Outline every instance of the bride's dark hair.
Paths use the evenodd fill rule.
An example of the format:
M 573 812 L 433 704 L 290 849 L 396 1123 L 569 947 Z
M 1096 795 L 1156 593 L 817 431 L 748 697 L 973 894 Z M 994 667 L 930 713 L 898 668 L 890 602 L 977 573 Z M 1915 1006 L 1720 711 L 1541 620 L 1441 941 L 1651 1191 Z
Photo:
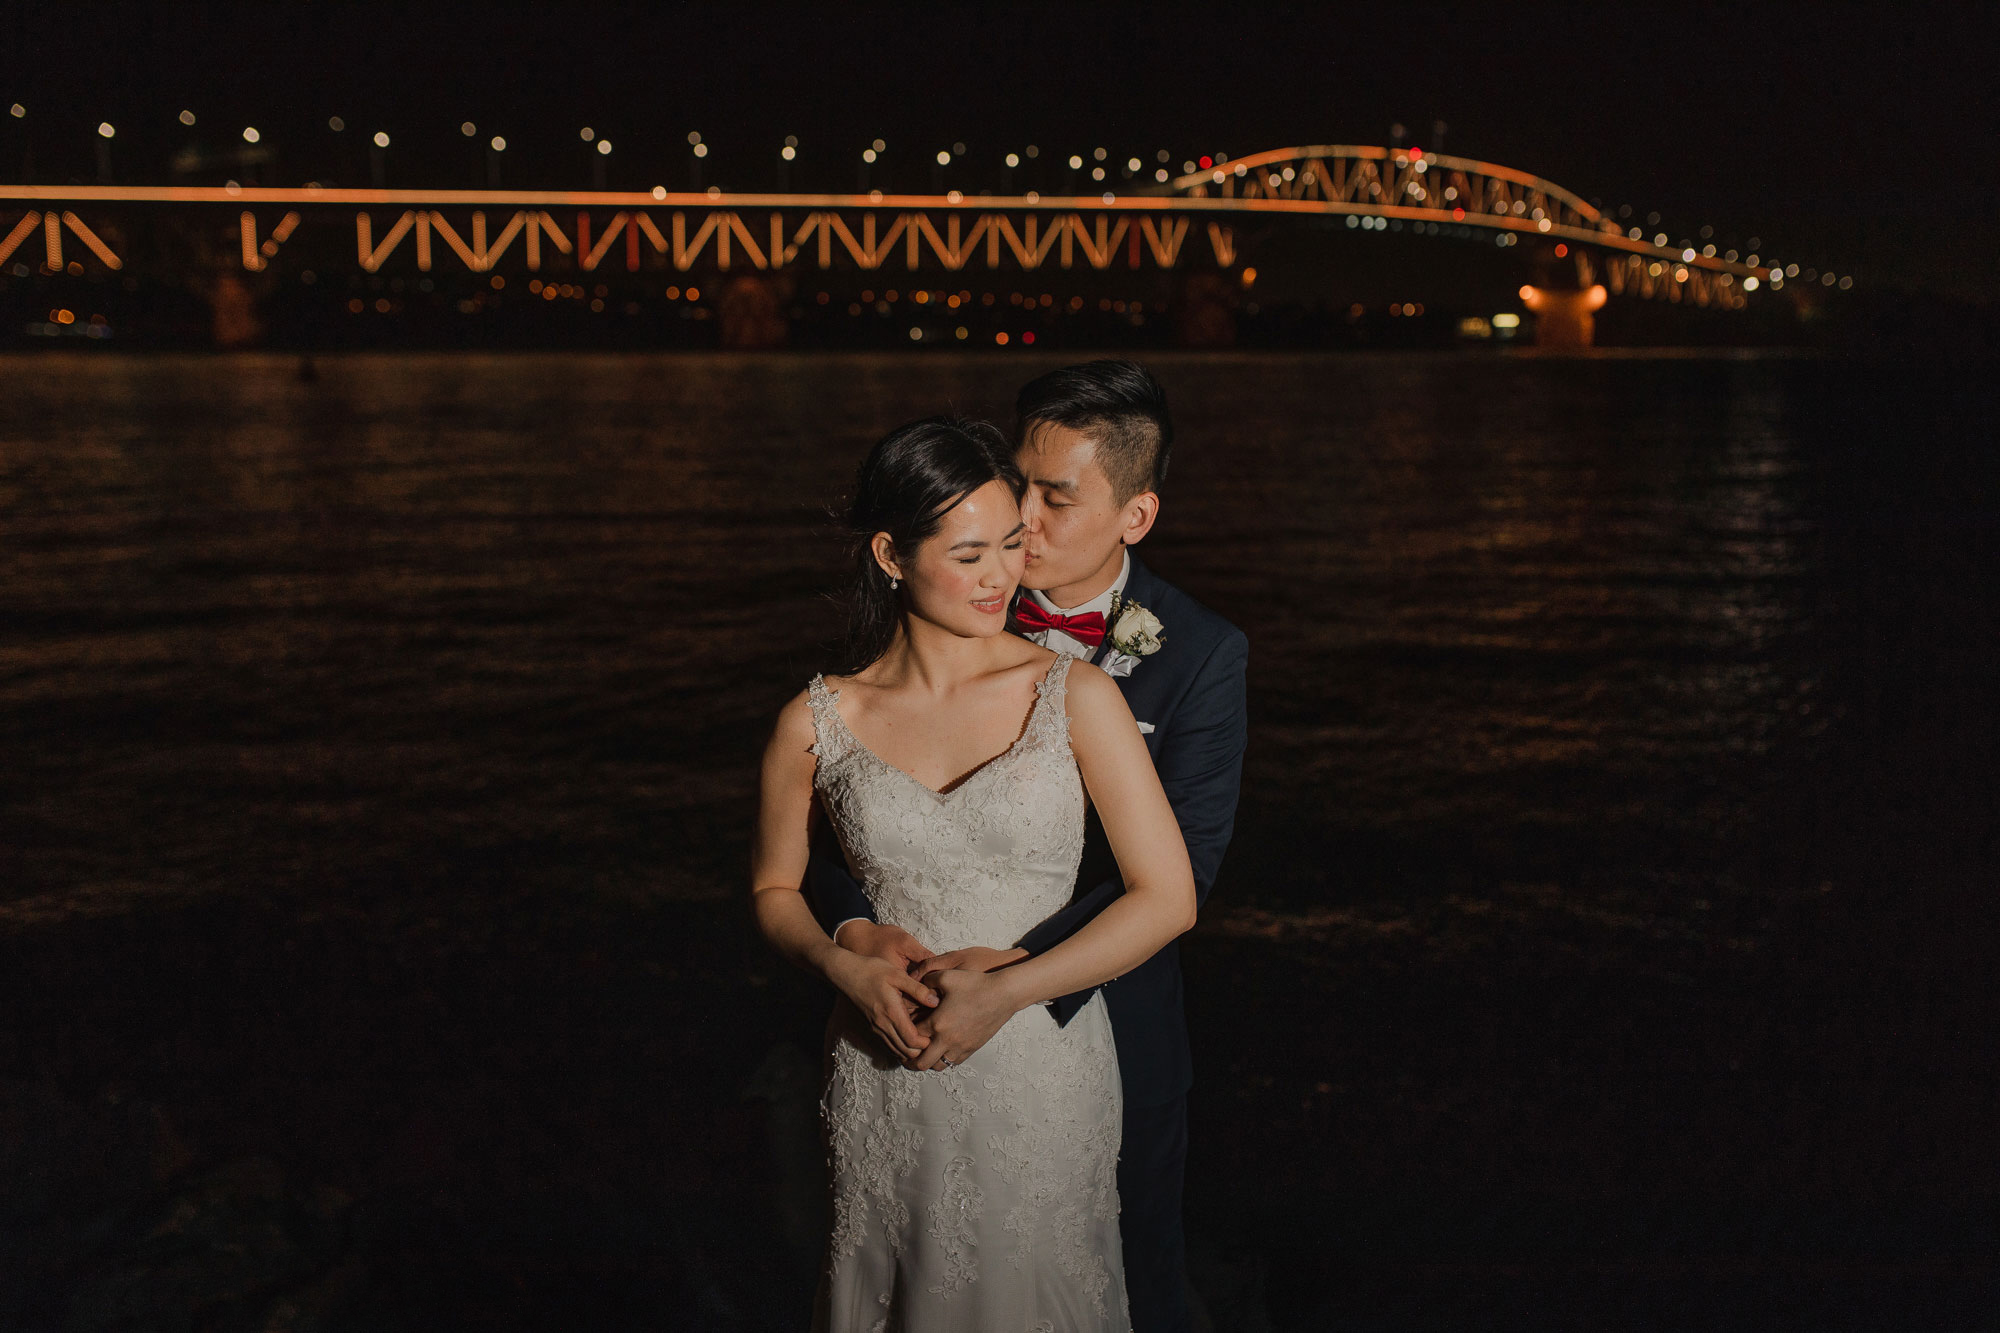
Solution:
M 876 443 L 861 464 L 845 520 L 850 547 L 851 576 L 845 592 L 847 627 L 834 674 L 851 675 L 878 660 L 892 644 L 901 617 L 901 598 L 871 552 L 874 534 L 888 532 L 899 560 L 909 563 L 919 546 L 940 529 L 944 515 L 972 492 L 995 480 L 1004 481 L 1018 501 L 1026 486 L 1003 433 L 986 421 L 952 416 L 934 416 L 900 426 Z

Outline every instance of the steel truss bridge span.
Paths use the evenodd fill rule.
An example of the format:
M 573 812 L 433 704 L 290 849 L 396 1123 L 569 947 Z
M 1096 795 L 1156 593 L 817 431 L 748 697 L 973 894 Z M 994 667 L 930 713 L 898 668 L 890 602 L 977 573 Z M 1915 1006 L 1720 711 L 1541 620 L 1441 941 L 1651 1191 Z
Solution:
M 412 258 L 420 271 L 455 261 L 476 272 L 518 262 L 531 272 L 540 269 L 546 248 L 588 272 L 602 265 L 760 269 L 812 267 L 991 269 L 1232 266 L 1238 261 L 1235 227 L 1256 218 L 1360 216 L 1438 227 L 1476 228 L 1553 246 L 1574 264 L 1579 288 L 1602 284 L 1610 294 L 1740 308 L 1755 287 L 1784 283 L 1777 270 L 1632 238 L 1575 192 L 1529 173 L 1461 157 L 1378 147 L 1328 145 L 1278 149 L 1247 156 L 1137 192 L 1055 196 L 767 193 L 745 192 L 444 190 L 229 186 L 0 186 L 0 263 L 40 251 L 45 272 L 89 259 L 115 270 L 125 262 L 107 238 L 117 231 L 85 218 L 106 208 L 167 206 L 234 233 L 244 271 L 262 272 L 301 228 L 353 227 L 355 263 L 367 273 Z

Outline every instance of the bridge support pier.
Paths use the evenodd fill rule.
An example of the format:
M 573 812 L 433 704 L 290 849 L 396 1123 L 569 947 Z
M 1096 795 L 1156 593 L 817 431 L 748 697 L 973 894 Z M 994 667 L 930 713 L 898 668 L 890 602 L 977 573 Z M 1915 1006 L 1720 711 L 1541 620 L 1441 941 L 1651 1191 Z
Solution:
M 1524 304 L 1536 316 L 1535 345 L 1542 348 L 1575 349 L 1590 347 L 1594 341 L 1594 312 L 1605 304 L 1606 290 L 1601 284 L 1581 289 L 1560 289 L 1523 287 L 1521 293 Z

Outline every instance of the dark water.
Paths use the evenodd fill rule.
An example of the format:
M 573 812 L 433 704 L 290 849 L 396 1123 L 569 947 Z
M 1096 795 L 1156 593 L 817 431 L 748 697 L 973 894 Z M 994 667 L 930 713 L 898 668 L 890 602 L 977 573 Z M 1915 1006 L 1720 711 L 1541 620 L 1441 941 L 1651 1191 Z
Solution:
M 0 1075 L 10 1136 L 0 1312 L 26 1327 L 111 1327 L 148 1299 L 204 1311 L 199 1327 L 265 1327 L 285 1300 L 333 1328 L 784 1327 L 811 1272 L 810 1046 L 824 999 L 762 952 L 741 912 L 754 754 L 774 709 L 815 669 L 833 560 L 822 516 L 874 435 L 945 407 L 1003 418 L 1017 385 L 1052 362 L 1015 357 L 366 356 L 321 359 L 310 383 L 288 358 L 9 358 L 0 370 Z M 1189 1203 L 1196 1283 L 1220 1328 L 1746 1325 L 1906 1318 L 1954 1328 L 1994 1273 L 2000 1084 L 1991 1072 L 1996 800 L 1994 394 L 1977 374 L 1874 363 L 1747 357 L 1186 356 L 1159 356 L 1181 437 L 1150 562 L 1249 632 L 1253 726 L 1236 845 L 1187 953 L 1198 1066 Z M 268 1223 L 288 1238 L 254 1274 L 201 1285 L 232 1232 Z

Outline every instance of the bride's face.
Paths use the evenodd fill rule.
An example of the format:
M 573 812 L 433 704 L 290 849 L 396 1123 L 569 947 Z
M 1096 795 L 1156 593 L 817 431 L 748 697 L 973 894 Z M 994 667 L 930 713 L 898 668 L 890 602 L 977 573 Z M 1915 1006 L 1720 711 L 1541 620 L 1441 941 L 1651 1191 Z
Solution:
M 903 578 L 911 613 L 960 635 L 982 638 L 1005 630 L 1007 612 L 1024 570 L 1023 528 L 1018 501 L 1007 484 L 995 479 L 970 494 L 944 515 L 938 532 L 924 542 L 910 561 L 884 564 L 891 574 Z M 878 560 L 886 540 L 885 533 L 878 538 Z

